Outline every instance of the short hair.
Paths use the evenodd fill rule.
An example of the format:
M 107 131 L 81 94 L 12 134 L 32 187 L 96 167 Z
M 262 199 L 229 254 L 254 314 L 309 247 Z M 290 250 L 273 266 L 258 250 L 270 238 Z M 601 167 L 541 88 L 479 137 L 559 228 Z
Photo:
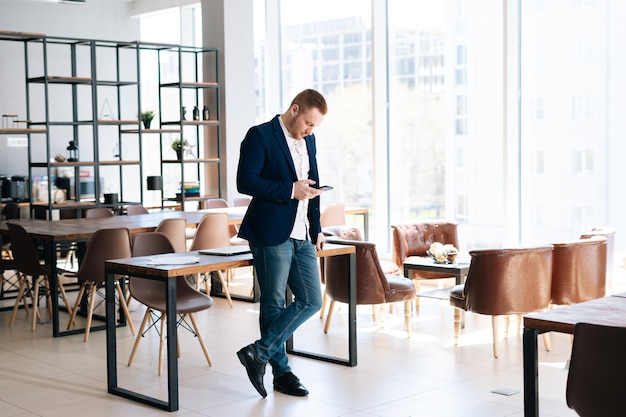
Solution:
M 326 101 L 323 95 L 317 91 L 312 89 L 306 89 L 301 92 L 295 96 L 290 105 L 290 107 L 296 104 L 302 109 L 305 110 L 309 108 L 317 108 L 323 116 L 327 113 L 327 106 Z

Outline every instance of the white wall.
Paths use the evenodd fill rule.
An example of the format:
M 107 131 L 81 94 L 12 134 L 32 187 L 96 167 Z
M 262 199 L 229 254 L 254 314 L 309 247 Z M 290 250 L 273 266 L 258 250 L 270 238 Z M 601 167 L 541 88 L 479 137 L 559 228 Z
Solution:
M 130 16 L 129 3 L 125 0 L 88 0 L 83 4 L 69 4 L 46 0 L 0 0 L 0 31 L 9 31 L 43 33 L 49 36 L 128 41 L 139 40 L 139 20 Z M 22 119 L 26 115 L 23 45 L 19 42 L 0 41 L 0 114 L 19 114 Z M 7 148 L 7 136 L 0 135 L 0 174 L 17 174 L 24 175 L 28 174 L 26 148 Z

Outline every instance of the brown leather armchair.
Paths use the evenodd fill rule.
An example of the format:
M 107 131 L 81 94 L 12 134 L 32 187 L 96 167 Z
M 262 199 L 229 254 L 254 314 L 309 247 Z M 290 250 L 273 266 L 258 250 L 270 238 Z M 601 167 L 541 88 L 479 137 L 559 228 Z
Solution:
M 448 221 L 426 221 L 422 222 L 406 223 L 391 225 L 393 237 L 393 254 L 392 261 L 401 269 L 406 258 L 410 256 L 415 256 L 428 257 L 427 253 L 432 243 L 437 242 L 444 244 L 451 244 L 459 249 L 457 227 L 457 223 Z M 411 277 L 414 281 L 416 292 L 419 292 L 419 280 L 424 279 L 440 279 L 451 278 L 453 277 L 444 273 L 421 271 L 412 271 Z M 416 296 L 416 310 L 419 310 L 419 298 Z
M 604 297 L 606 292 L 606 272 L 607 238 L 603 236 L 591 236 L 593 237 L 568 242 L 554 243 L 551 294 L 551 304 L 556 305 L 566 305 L 578 303 L 589 300 Z
M 357 304 L 369 304 L 374 305 L 398 302 L 404 302 L 405 327 L 409 338 L 411 333 L 411 312 L 410 304 L 415 296 L 414 286 L 411 280 L 397 276 L 384 274 L 381 267 L 376 250 L 375 244 L 356 240 L 329 239 L 329 242 L 356 246 Z M 324 330 L 327 333 L 332 317 L 335 301 L 348 303 L 348 281 L 349 261 L 347 257 L 325 257 L 326 293 L 332 299 Z
M 518 324 L 522 314 L 542 310 L 548 308 L 551 296 L 552 262 L 552 245 L 538 247 L 513 249 L 488 249 L 470 251 L 471 263 L 465 284 L 455 286 L 450 295 L 450 304 L 455 307 L 454 318 L 454 331 L 455 343 L 458 343 L 461 324 L 461 314 L 462 310 L 492 316 L 493 344 L 493 356 L 498 358 L 498 316 L 518 315 Z M 545 349 L 550 350 L 547 343 Z

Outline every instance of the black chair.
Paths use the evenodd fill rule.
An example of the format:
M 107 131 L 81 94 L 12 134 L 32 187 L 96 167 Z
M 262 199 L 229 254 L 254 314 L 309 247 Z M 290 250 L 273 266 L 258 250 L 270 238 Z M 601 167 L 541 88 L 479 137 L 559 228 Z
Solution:
M 579 323 L 575 325 L 573 346 L 567 382 L 566 393 L 567 405 L 582 417 L 614 417 L 623 416 L 624 411 L 622 399 L 624 375 L 626 375 L 626 361 L 623 356 L 626 351 L 626 328 Z
M 19 223 L 10 222 L 8 225 L 11 237 L 15 268 L 20 274 L 18 295 L 9 322 L 10 327 L 14 322 L 20 303 L 22 301 L 28 314 L 26 298 L 30 297 L 32 302 L 33 312 L 31 326 L 31 330 L 35 331 L 37 321 L 39 300 L 42 296 L 47 298 L 47 304 L 50 316 L 52 316 L 51 309 L 49 281 L 48 282 L 49 271 L 40 264 L 38 253 L 34 242 L 26 230 Z M 62 284 L 61 280 L 57 280 L 60 294 L 69 312 L 71 307 Z M 29 275 L 32 279 L 29 284 L 28 280 Z M 43 293 L 39 293 L 42 288 L 44 289 Z

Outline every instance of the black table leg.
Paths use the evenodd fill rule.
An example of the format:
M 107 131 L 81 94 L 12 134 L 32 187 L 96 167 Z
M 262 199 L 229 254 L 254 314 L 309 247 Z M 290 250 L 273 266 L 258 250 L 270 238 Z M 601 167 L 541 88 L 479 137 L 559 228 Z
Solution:
M 107 385 L 109 393 L 115 395 L 143 403 L 167 411 L 179 411 L 178 359 L 177 354 L 177 334 L 176 329 L 177 325 L 176 302 L 176 279 L 168 279 L 166 284 L 166 312 L 167 338 L 166 343 L 167 349 L 168 395 L 167 401 L 162 400 L 135 392 L 118 386 L 117 371 L 116 330 L 115 298 L 114 273 L 107 270 L 106 275 L 106 320 L 107 352 Z M 148 276 L 139 276 L 145 278 L 151 278 Z
M 339 358 L 306 351 L 298 350 L 294 348 L 294 334 L 286 341 L 286 349 L 287 353 L 318 360 L 349 366 L 353 367 L 357 365 L 357 331 L 356 310 L 357 306 L 356 275 L 356 254 L 352 253 L 348 255 L 336 255 L 339 256 L 349 256 L 350 267 L 349 286 L 349 306 L 348 315 L 349 319 L 348 328 L 349 343 L 348 347 L 349 351 L 348 359 Z M 291 304 L 292 294 L 288 288 L 286 299 L 286 304 Z
M 540 332 L 534 329 L 524 328 L 523 335 L 523 372 L 524 386 L 524 417 L 539 417 L 538 377 L 538 350 L 537 337 Z

